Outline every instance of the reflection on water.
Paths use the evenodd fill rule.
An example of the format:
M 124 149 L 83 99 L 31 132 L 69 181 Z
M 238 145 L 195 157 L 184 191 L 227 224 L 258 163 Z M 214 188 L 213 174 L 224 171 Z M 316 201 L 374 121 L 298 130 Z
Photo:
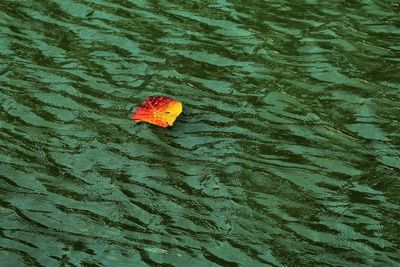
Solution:
M 0 1 L 0 102 L 1 106 L 0 199 L 0 259 L 3 266 L 340 266 L 393 266 L 399 264 L 400 172 L 399 126 L 400 68 L 400 4 L 395 1 L 359 1 L 324 3 L 313 1 L 128 1 Z M 171 129 L 164 129 L 131 121 L 130 114 L 148 95 L 167 95 L 184 102 L 184 113 Z

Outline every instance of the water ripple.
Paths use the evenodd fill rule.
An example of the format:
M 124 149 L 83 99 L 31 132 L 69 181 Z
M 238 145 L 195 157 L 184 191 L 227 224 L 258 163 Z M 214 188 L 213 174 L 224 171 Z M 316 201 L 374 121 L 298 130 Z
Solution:
M 239 1 L 184 2 L 180 1 L 57 1 L 31 3 L 10 1 L 0 2 L 0 110 L 0 217 L 0 259 L 4 266 L 188 266 L 346 266 L 394 266 L 400 263 L 398 226 L 400 161 L 398 115 L 399 89 L 399 5 L 391 1 L 367 1 L 318 3 L 314 1 L 247 2 Z M 148 95 L 168 95 L 184 102 L 184 113 L 170 130 L 132 122 L 129 115 Z

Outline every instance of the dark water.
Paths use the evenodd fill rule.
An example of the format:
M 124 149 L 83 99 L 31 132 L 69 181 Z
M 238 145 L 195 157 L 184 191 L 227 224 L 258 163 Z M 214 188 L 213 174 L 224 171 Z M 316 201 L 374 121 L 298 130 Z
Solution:
M 228 0 L 206 1 L 2 1 L 0 5 L 0 102 L 1 106 L 0 167 L 0 266 L 400 266 L 400 125 L 400 1 L 343 1 L 248 1 Z M 184 102 L 184 113 L 170 130 L 130 121 L 130 113 L 149 95 L 168 95 Z

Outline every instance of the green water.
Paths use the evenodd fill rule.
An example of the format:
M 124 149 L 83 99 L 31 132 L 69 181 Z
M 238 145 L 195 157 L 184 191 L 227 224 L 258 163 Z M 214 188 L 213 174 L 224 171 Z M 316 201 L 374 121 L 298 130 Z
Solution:
M 0 1 L 0 261 L 2 266 L 400 266 L 400 125 L 400 2 L 385 0 L 325 1 L 252 1 L 226 0 L 204 1 L 99 0 L 85 1 Z M 137 124 L 130 119 L 132 112 L 149 95 L 166 95 L 184 102 L 184 112 L 171 129 L 165 129 L 145 124 Z

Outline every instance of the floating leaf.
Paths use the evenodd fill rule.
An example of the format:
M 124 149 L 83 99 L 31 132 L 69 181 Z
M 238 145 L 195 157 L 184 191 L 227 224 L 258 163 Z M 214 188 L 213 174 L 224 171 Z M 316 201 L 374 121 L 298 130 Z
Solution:
M 182 103 L 178 101 L 168 97 L 162 96 L 149 96 L 143 103 L 136 111 L 131 118 L 137 122 L 145 122 L 163 127 L 172 126 L 177 117 L 179 116 L 182 111 Z

